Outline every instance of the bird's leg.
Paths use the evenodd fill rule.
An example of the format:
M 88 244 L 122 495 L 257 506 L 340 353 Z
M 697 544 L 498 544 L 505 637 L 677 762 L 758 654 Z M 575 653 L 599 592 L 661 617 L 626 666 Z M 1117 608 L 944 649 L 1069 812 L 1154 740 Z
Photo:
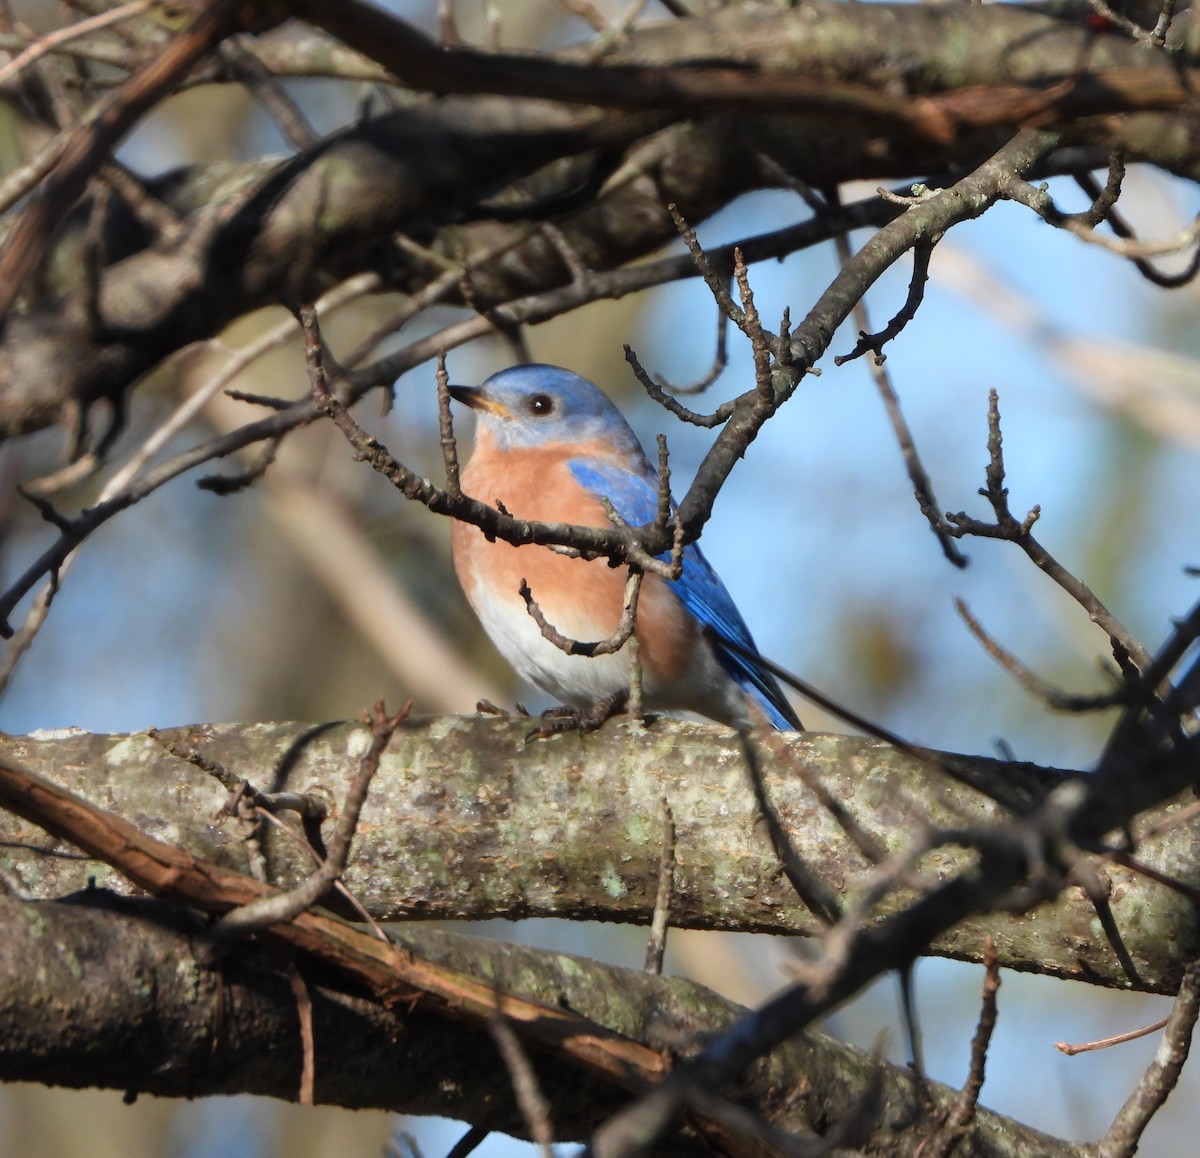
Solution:
M 597 729 L 608 719 L 625 711 L 629 697 L 629 689 L 623 688 L 584 708 L 561 706 L 549 709 L 543 713 L 538 727 L 529 732 L 526 737 L 526 742 L 571 731 L 586 733 Z

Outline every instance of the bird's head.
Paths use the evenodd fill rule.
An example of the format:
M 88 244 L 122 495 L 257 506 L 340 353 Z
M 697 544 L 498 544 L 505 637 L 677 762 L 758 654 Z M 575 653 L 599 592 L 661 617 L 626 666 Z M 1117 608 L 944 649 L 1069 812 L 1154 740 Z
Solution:
M 450 396 L 475 410 L 481 428 L 501 449 L 534 448 L 558 444 L 610 444 L 615 453 L 641 452 L 639 442 L 619 411 L 596 385 L 571 371 L 546 364 L 528 364 L 507 369 L 491 376 L 478 387 L 450 386 Z

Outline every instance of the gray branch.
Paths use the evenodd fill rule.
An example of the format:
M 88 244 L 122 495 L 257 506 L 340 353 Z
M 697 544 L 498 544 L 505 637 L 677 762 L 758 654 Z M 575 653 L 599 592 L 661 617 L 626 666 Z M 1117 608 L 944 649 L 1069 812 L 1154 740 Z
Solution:
M 674 926 L 811 935 L 820 927 L 790 889 L 760 823 L 741 750 L 731 732 L 710 726 L 660 720 L 647 730 L 616 722 L 584 740 L 574 734 L 526 745 L 527 721 L 439 716 L 409 721 L 398 730 L 384 756 L 360 825 L 346 884 L 377 919 L 465 919 L 543 916 L 650 923 L 656 894 L 664 794 L 676 816 L 678 865 L 670 918 Z M 870 865 L 798 774 L 801 767 L 890 853 L 930 828 L 962 830 L 1006 815 L 993 796 L 1024 813 L 1068 773 L 974 757 L 946 757 L 958 779 L 876 741 L 811 733 L 774 739 L 764 761 L 767 791 L 801 858 L 849 905 L 866 890 Z M 214 778 L 173 756 L 148 735 L 109 736 L 64 732 L 32 737 L 0 737 L 0 752 L 194 854 L 245 872 L 248 859 L 233 822 L 211 823 L 225 792 Z M 370 734 L 359 724 L 202 725 L 165 733 L 175 744 L 193 748 L 264 790 L 314 791 L 340 801 Z M 995 913 L 972 918 L 932 944 L 933 953 L 978 962 L 986 933 L 993 935 L 1002 966 L 1125 988 L 1129 980 L 1082 889 L 1070 888 L 1032 914 Z M 1190 899 L 1117 863 L 1096 866 L 1119 931 L 1145 989 L 1174 993 L 1200 942 Z M 43 832 L 0 814 L 0 862 L 39 897 L 51 898 L 86 886 L 89 878 L 118 891 L 126 886 L 106 865 L 52 855 L 61 850 Z M 1136 820 L 1137 860 L 1196 889 L 1200 871 L 1194 855 L 1198 819 L 1146 836 L 1177 807 Z M 269 833 L 265 849 L 270 880 L 288 888 L 311 872 L 311 862 L 295 843 Z M 970 852 L 947 845 L 925 855 L 918 869 L 926 879 L 948 880 L 970 862 Z M 873 911 L 881 917 L 904 909 L 912 895 L 899 889 Z

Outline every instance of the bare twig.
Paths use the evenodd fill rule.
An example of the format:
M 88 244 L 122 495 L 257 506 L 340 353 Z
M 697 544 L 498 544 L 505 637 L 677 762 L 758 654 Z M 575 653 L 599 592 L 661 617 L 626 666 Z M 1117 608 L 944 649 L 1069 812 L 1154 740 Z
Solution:
M 156 0 L 133 0 L 131 2 L 77 21 L 41 35 L 10 61 L 0 69 L 0 85 L 9 83 L 22 71 L 50 52 L 73 40 L 78 39 L 116 23 L 139 15 L 153 7 Z
M 301 1040 L 301 1076 L 297 1098 L 299 1105 L 314 1105 L 315 1059 L 315 1042 L 313 1030 L 312 1003 L 308 988 L 295 963 L 288 961 L 284 970 L 295 1000 Z
M 663 817 L 663 834 L 660 852 L 659 876 L 654 909 L 644 960 L 644 970 L 661 975 L 667 938 L 676 859 L 676 833 L 673 814 L 669 801 L 664 797 L 662 801 Z
M 248 39 L 243 37 L 231 37 L 219 46 L 219 54 L 235 77 L 248 89 L 274 119 L 292 146 L 299 150 L 313 147 L 321 138 L 307 121 L 302 111 L 283 86 L 258 57 Z
M 718 274 L 712 262 L 701 246 L 694 230 L 680 212 L 674 203 L 670 203 L 667 207 L 678 232 L 685 243 L 697 270 L 699 271 L 719 309 L 741 329 L 743 322 L 742 310 L 732 298 L 726 280 Z
M 997 390 L 989 391 L 988 438 L 989 462 L 986 472 L 987 486 L 980 491 L 993 508 L 995 522 L 989 523 L 970 517 L 963 512 L 946 514 L 947 532 L 955 537 L 969 535 L 1010 541 L 1021 547 L 1031 561 L 1074 599 L 1114 642 L 1119 644 L 1144 674 L 1152 658 L 1089 587 L 1070 572 L 1045 550 L 1032 534 L 1032 527 L 1040 515 L 1040 508 L 1035 505 L 1022 521 L 1011 514 L 1008 501 Z
M 590 642 L 575 640 L 563 634 L 550 622 L 534 599 L 531 589 L 523 578 L 519 588 L 519 593 L 524 601 L 528 613 L 538 626 L 542 636 L 566 654 L 590 657 L 612 654 L 624 647 L 636 628 L 638 599 L 644 575 L 640 570 L 630 566 L 625 586 L 620 620 L 612 633 L 603 639 Z
M 352 840 L 371 780 L 378 768 L 380 757 L 396 728 L 406 719 L 413 704 L 409 701 L 391 716 L 387 715 L 381 702 L 377 703 L 370 718 L 371 742 L 361 759 L 330 842 L 326 861 L 310 877 L 289 892 L 266 897 L 231 911 L 217 923 L 216 930 L 223 936 L 244 936 L 271 926 L 292 920 L 313 905 L 345 871 Z
M 233 31 L 243 11 L 238 0 L 208 0 L 189 28 L 171 41 L 162 52 L 154 56 L 107 98 L 70 134 L 51 174 L 42 184 L 39 194 L 24 208 L 0 254 L 0 318 L 7 317 L 28 276 L 40 260 L 53 229 L 64 218 L 92 176 L 132 124 L 158 101 L 181 76 Z
M 682 421 L 704 428 L 711 428 L 721 425 L 731 416 L 735 408 L 734 403 L 728 402 L 723 404 L 710 414 L 702 414 L 683 405 L 672 394 L 668 393 L 645 371 L 631 347 L 627 344 L 623 347 L 626 360 L 632 368 L 637 379 L 652 399 Z
M 985 974 L 982 990 L 980 1014 L 972 1041 L 969 1074 L 959 1097 L 952 1106 L 927 1152 L 929 1158 L 949 1158 L 975 1115 L 984 1082 L 988 1049 L 997 1021 L 997 993 L 1000 986 L 1000 973 L 993 938 L 989 935 L 985 938 L 983 955 Z
M 1102 20 L 1107 22 L 1110 26 L 1125 32 L 1140 43 L 1162 43 L 1155 40 L 1155 33 L 1132 20 L 1128 17 L 1112 8 L 1105 0 L 1087 0 L 1090 6 Z
M 955 608 L 967 627 L 988 653 L 995 659 L 1031 694 L 1044 701 L 1049 707 L 1066 712 L 1084 712 L 1104 710 L 1124 704 L 1130 699 L 1130 687 L 1124 684 L 1111 692 L 1088 695 L 1077 695 L 1064 692 L 1045 681 L 1007 650 L 984 629 L 961 598 L 955 598 Z
M 518 1105 L 532 1139 L 539 1147 L 544 1158 L 553 1158 L 553 1130 L 550 1120 L 550 1106 L 541 1089 L 525 1049 L 517 1035 L 505 1019 L 498 1014 L 493 1020 L 489 1028 L 509 1074 Z
M 870 333 L 863 329 L 859 335 L 859 340 L 851 353 L 834 357 L 834 364 L 840 366 L 868 352 L 873 353 L 877 364 L 885 357 L 882 352 L 883 345 L 897 337 L 914 317 L 924 297 L 925 286 L 928 280 L 929 265 L 936 239 L 921 237 L 913 245 L 913 266 L 906 302 L 881 332 Z M 838 240 L 846 251 L 843 263 L 849 258 L 848 247 L 844 234 L 840 234 Z
M 1177 5 L 1177 0 L 1164 0 L 1154 28 L 1151 32 L 1149 43 L 1160 47 L 1165 45 L 1167 35 L 1173 21 Z
M 740 727 L 738 733 L 750 783 L 754 792 L 759 812 L 782 869 L 798 898 L 819 922 L 832 927 L 842 915 L 842 905 L 834 889 L 813 872 L 800 856 L 770 798 L 765 781 L 762 763 L 753 733 L 748 727 Z
M 453 425 L 453 417 L 450 404 L 449 379 L 445 363 L 445 350 L 438 352 L 436 379 L 439 422 L 439 432 L 445 475 L 445 492 L 452 499 L 459 499 L 462 495 L 457 446 Z
M 933 492 L 932 483 L 916 448 L 916 444 L 901 408 L 899 398 L 882 356 L 877 356 L 869 361 L 872 378 L 882 399 L 903 457 L 919 508 L 931 527 L 947 560 L 957 567 L 966 567 L 967 560 L 944 528 L 940 507 Z M 864 337 L 870 330 L 870 321 L 865 299 L 860 297 L 854 307 L 854 317 Z M 846 234 L 840 234 L 834 239 L 840 263 L 845 266 L 851 258 L 850 244 Z M 917 275 L 915 250 L 913 281 Z M 925 259 L 927 268 L 928 252 Z
M 1188 284 L 1200 273 L 1200 246 L 1196 247 L 1185 269 L 1172 274 L 1161 272 L 1142 256 L 1131 255 L 1130 259 L 1140 274 L 1152 283 L 1162 288 L 1178 288 Z M 1107 191 L 1113 184 L 1113 161 L 1110 161 L 1110 173 L 1105 189 L 1101 189 L 1090 173 L 1076 174 L 1076 181 L 1084 191 L 1093 198 L 1093 206 L 1100 204 L 1107 198 Z M 1127 240 L 1135 240 L 1135 232 L 1114 207 L 1106 214 L 1106 219 L 1116 237 Z
M 1138 1040 L 1162 1029 L 1167 1025 L 1169 1018 L 1163 1018 L 1131 1031 L 1092 1041 L 1080 1043 L 1069 1043 L 1061 1041 L 1054 1043 L 1054 1048 L 1067 1056 L 1073 1056 L 1080 1053 L 1100 1050 Z
M 1074 216 L 1084 224 L 1093 228 L 1112 217 L 1123 186 L 1126 170 L 1124 159 L 1120 153 L 1113 153 L 1110 157 L 1107 177 L 1104 188 L 1099 188 L 1090 174 L 1076 175 L 1076 183 L 1092 197 L 1092 203 L 1088 210 Z
M 1144 1130 L 1175 1087 L 1190 1048 L 1193 1030 L 1200 1010 L 1200 963 L 1194 963 L 1186 969 L 1173 1011 L 1169 1017 L 1156 1056 L 1115 1118 L 1108 1132 L 1095 1148 L 1099 1158 L 1127 1158 L 1135 1153 Z
M 669 397 L 688 396 L 703 393 L 715 382 L 728 365 L 728 318 L 724 311 L 717 309 L 717 332 L 716 347 L 713 362 L 708 372 L 699 379 L 686 385 L 671 383 L 661 373 L 655 376 L 657 384 L 667 391 Z M 630 349 L 627 345 L 626 352 Z
M 473 1126 L 464 1133 L 447 1153 L 445 1158 L 467 1158 L 488 1136 L 491 1132 L 488 1128 L 480 1126 Z

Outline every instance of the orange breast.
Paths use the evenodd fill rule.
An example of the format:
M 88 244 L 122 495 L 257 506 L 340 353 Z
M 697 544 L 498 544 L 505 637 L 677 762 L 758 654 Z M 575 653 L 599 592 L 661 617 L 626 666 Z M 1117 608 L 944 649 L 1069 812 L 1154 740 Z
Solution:
M 469 601 L 479 610 L 482 599 L 502 602 L 515 613 L 527 614 L 518 590 L 523 579 L 529 583 L 533 597 L 551 623 L 567 637 L 589 642 L 610 636 L 620 622 L 626 571 L 608 566 L 607 561 L 571 558 L 541 546 L 516 547 L 502 541 L 489 542 L 478 528 L 456 521 L 451 531 L 455 566 Z M 611 525 L 600 499 L 583 488 L 566 467 L 567 457 L 601 457 L 590 447 L 524 449 L 499 455 L 484 435 L 462 475 L 463 491 L 494 506 L 499 502 L 516 518 L 604 527 Z M 676 681 L 687 669 L 698 638 L 694 623 L 664 581 L 648 575 L 642 586 L 639 608 L 638 632 L 647 683 L 662 686 Z

